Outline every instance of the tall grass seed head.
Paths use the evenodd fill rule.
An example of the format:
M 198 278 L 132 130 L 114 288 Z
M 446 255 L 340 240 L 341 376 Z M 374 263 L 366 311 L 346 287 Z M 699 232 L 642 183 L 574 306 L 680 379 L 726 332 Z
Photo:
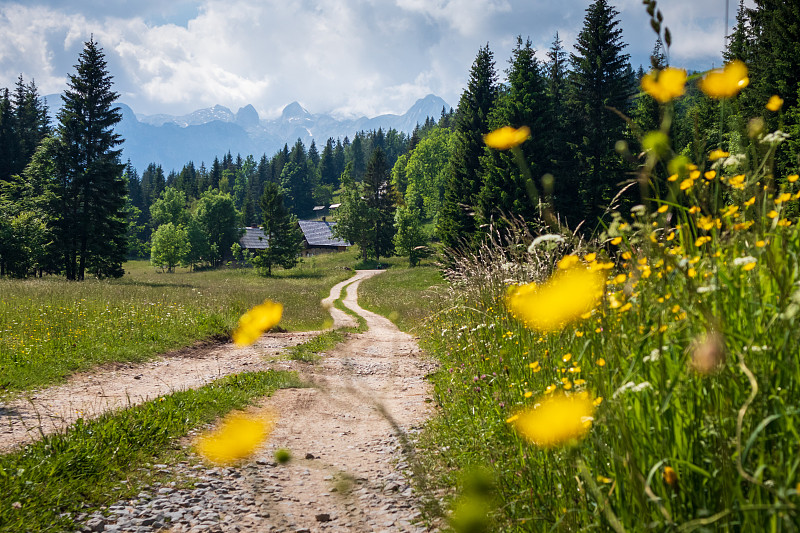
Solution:
M 719 333 L 715 331 L 710 331 L 698 338 L 692 344 L 691 349 L 691 359 L 690 363 L 693 370 L 702 376 L 710 375 L 717 372 L 724 364 L 726 358 L 725 351 L 725 344 L 723 336 Z

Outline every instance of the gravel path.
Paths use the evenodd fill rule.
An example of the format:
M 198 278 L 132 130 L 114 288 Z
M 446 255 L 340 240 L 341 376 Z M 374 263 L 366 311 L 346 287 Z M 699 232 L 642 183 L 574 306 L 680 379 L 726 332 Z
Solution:
M 193 489 L 178 489 L 176 484 L 149 487 L 132 500 L 119 502 L 93 515 L 81 517 L 84 531 L 149 532 L 155 531 L 200 532 L 420 532 L 433 530 L 421 523 L 420 502 L 409 480 L 421 472 L 414 470 L 413 439 L 431 410 L 426 400 L 430 390 L 424 376 L 435 370 L 435 364 L 423 357 L 413 338 L 399 331 L 389 320 L 358 307 L 356 292 L 360 281 L 381 271 L 359 271 L 355 277 L 333 288 L 329 301 L 335 300 L 346 285 L 345 305 L 367 319 L 367 332 L 353 335 L 314 365 L 285 361 L 266 364 L 269 368 L 298 370 L 303 378 L 313 384 L 312 388 L 280 390 L 252 410 L 278 414 L 278 423 L 263 449 L 247 464 L 233 468 L 216 468 L 201 464 L 151 465 L 154 469 L 196 481 Z M 290 449 L 293 459 L 283 466 L 273 462 L 273 453 L 278 448 Z M 348 315 L 331 308 L 336 325 L 347 325 Z M 269 354 L 274 348 L 257 343 L 253 351 Z M 270 342 L 271 334 L 259 342 Z

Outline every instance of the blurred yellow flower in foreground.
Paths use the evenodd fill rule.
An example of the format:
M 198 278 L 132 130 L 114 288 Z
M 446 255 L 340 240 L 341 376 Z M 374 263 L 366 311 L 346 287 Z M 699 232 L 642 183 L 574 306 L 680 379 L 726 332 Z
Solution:
M 784 100 L 777 95 L 772 95 L 765 106 L 769 110 L 775 112 L 779 110 L 783 106 Z
M 508 295 L 507 303 L 513 314 L 529 328 L 540 331 L 551 331 L 577 319 L 595 307 L 602 293 L 604 287 L 603 276 L 598 272 L 579 267 L 557 271 L 546 283 L 539 285 L 533 283 L 513 288 Z
M 484 135 L 484 141 L 489 147 L 501 150 L 507 150 L 521 144 L 530 137 L 530 130 L 527 126 L 523 126 L 518 129 L 508 126 L 506 126 Z
M 730 152 L 724 151 L 720 149 L 713 149 L 709 155 L 709 160 L 711 161 L 715 161 L 722 158 L 726 158 L 730 156 Z
M 559 394 L 548 397 L 531 409 L 519 413 L 517 418 L 512 421 L 517 432 L 531 442 L 541 447 L 555 447 L 584 437 L 591 427 L 595 406 L 588 394 L 570 395 Z
M 237 413 L 226 418 L 217 429 L 199 437 L 195 443 L 195 448 L 200 455 L 210 462 L 223 465 L 233 464 L 252 455 L 256 450 L 268 437 L 274 426 L 274 419 L 271 415 L 264 419 Z
M 749 84 L 748 70 L 745 64 L 737 59 L 725 65 L 724 69 L 715 69 L 706 74 L 699 84 L 701 90 L 710 97 L 719 99 L 732 97 L 736 95 Z
M 252 344 L 258 339 L 261 334 L 278 324 L 282 315 L 283 306 L 279 303 L 273 302 L 269 300 L 265 300 L 263 304 L 256 306 L 248 311 L 240 317 L 237 329 L 232 333 L 233 342 L 239 346 L 244 346 Z
M 659 71 L 652 71 L 644 75 L 641 81 L 641 86 L 644 91 L 660 103 L 666 103 L 684 94 L 687 75 L 686 70 L 668 67 Z

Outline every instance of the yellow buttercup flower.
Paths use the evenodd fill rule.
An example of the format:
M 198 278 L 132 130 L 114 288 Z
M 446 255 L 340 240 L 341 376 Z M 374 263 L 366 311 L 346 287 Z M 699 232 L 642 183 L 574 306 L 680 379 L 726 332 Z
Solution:
M 252 344 L 266 331 L 278 324 L 282 315 L 283 306 L 279 303 L 273 302 L 269 300 L 265 300 L 263 304 L 256 306 L 248 311 L 240 317 L 237 329 L 232 333 L 233 342 L 239 346 L 244 346 Z
M 709 160 L 711 161 L 715 161 L 722 158 L 726 158 L 730 156 L 730 153 L 722 150 L 720 149 L 716 149 L 711 151 L 709 155 Z
M 674 469 L 669 466 L 665 466 L 662 475 L 664 480 L 670 487 L 675 488 L 678 482 L 678 478 L 677 474 Z
M 779 110 L 783 106 L 784 100 L 777 95 L 772 95 L 765 106 L 769 110 L 775 112 Z
M 687 75 L 686 70 L 668 67 L 659 71 L 652 71 L 644 75 L 641 81 L 641 86 L 644 91 L 652 97 L 661 103 L 666 103 L 684 94 Z
M 531 133 L 529 127 L 523 126 L 517 129 L 509 126 L 505 126 L 485 135 L 484 136 L 484 141 L 489 147 L 501 150 L 507 150 L 521 144 L 529 138 Z
M 796 174 L 791 175 L 787 176 L 787 180 L 789 183 L 793 183 L 799 180 L 797 179 L 800 178 L 800 175 Z
M 706 75 L 699 83 L 700 89 L 707 95 L 713 98 L 719 99 L 728 98 L 735 96 L 744 88 L 749 84 L 748 70 L 745 64 L 737 59 L 725 65 L 724 69 L 716 69 L 709 72 Z
M 540 285 L 532 283 L 514 288 L 510 293 L 507 300 L 508 306 L 514 315 L 532 329 L 540 331 L 553 331 L 568 323 L 579 319 L 581 315 L 590 311 L 595 307 L 603 290 L 603 277 L 598 272 L 579 267 L 559 271 L 544 284 Z
M 238 413 L 226 418 L 221 424 L 219 428 L 198 438 L 195 444 L 196 451 L 208 461 L 216 464 L 227 465 L 235 463 L 252 455 L 266 439 L 274 427 L 274 417 L 258 418 Z
M 514 422 L 515 429 L 525 438 L 538 446 L 548 448 L 562 445 L 581 438 L 585 436 L 591 427 L 591 423 L 595 408 L 593 401 L 588 395 L 570 396 L 559 394 L 547 398 L 533 408 L 522 412 Z

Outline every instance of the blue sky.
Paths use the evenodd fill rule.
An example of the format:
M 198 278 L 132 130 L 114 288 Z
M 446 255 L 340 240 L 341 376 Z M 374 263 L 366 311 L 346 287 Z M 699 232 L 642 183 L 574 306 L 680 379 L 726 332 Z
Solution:
M 419 98 L 434 92 L 455 107 L 478 49 L 488 42 L 500 71 L 504 70 L 517 35 L 530 38 L 542 58 L 557 31 L 569 51 L 582 25 L 588 0 L 286 0 L 72 0 L 0 0 L 0 87 L 12 87 L 19 75 L 35 80 L 42 94 L 61 93 L 85 42 L 92 33 L 103 48 L 121 100 L 139 112 L 180 114 L 219 103 L 233 109 L 252 103 L 262 116 L 276 116 L 286 104 L 296 100 L 312 112 L 329 112 L 343 116 L 402 113 Z M 734 24 L 737 0 L 661 0 L 658 4 L 673 35 L 671 64 L 699 70 L 720 65 L 725 29 L 725 4 L 729 2 L 729 26 Z M 619 10 L 623 36 L 634 67 L 646 66 L 655 38 L 640 0 L 618 0 L 610 2 Z

